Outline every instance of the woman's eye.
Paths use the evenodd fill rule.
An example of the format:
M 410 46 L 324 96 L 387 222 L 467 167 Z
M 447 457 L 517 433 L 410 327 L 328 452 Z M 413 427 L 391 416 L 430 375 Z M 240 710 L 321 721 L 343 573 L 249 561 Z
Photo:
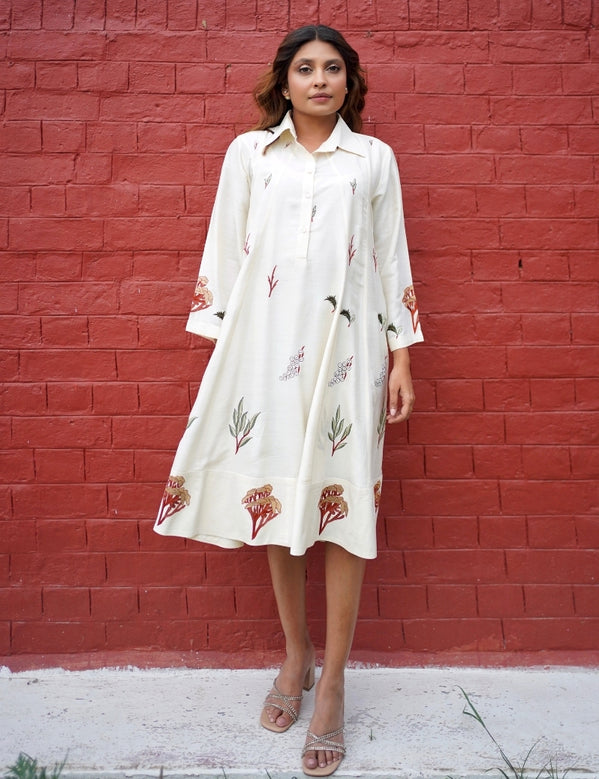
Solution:
M 303 65 L 299 67 L 298 72 L 304 74 L 310 73 L 312 71 L 311 70 L 308 65 Z
M 340 67 L 337 65 L 330 65 L 328 69 L 333 72 L 338 72 L 340 71 Z

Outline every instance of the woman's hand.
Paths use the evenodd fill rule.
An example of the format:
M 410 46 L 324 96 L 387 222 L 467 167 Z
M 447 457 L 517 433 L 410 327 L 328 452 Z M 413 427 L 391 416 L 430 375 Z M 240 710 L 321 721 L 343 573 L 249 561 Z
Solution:
M 389 376 L 388 387 L 389 399 L 388 406 L 387 423 L 393 424 L 407 420 L 411 415 L 415 400 L 413 385 L 410 368 L 410 360 L 407 347 L 393 351 L 393 366 Z

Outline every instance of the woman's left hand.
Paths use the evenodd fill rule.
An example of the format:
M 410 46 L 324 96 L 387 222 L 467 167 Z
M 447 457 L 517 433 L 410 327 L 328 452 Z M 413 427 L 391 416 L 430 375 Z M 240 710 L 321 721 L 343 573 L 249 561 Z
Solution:
M 410 361 L 407 347 L 393 351 L 393 367 L 389 376 L 388 389 L 389 397 L 387 423 L 393 424 L 407 420 L 411 415 L 415 401 L 415 397 L 410 368 Z

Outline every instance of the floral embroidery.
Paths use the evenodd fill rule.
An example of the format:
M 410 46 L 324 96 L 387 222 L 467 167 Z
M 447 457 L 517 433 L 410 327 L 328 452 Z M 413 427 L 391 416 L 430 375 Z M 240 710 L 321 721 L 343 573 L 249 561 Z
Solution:
M 199 276 L 195 289 L 192 301 L 191 311 L 198 311 L 206 309 L 212 305 L 213 299 L 213 294 L 208 288 L 208 278 L 204 276 Z
M 264 188 L 266 189 L 268 186 L 272 178 L 272 174 L 269 174 L 268 176 L 264 178 Z
M 375 249 L 372 250 L 372 255 L 374 266 L 375 273 L 378 269 L 378 257 Z
M 304 359 L 304 346 L 302 346 L 296 355 L 291 356 L 285 373 L 278 378 L 282 381 L 285 381 L 293 378 L 300 374 L 301 364 Z
M 374 383 L 377 388 L 383 385 L 386 379 L 387 372 L 388 360 L 387 356 L 385 356 L 383 364 L 379 373 L 378 377 L 376 378 Z
M 351 313 L 349 309 L 345 308 L 340 311 L 340 315 L 346 318 L 348 322 L 348 328 L 353 321 L 355 321 L 355 315 Z M 330 302 L 332 306 L 331 313 L 335 312 L 337 305 L 337 301 L 335 295 L 330 295 L 325 298 L 326 301 Z
M 357 182 L 355 178 L 351 181 L 350 180 L 350 184 L 352 191 L 352 195 L 355 195 L 356 188 L 357 186 Z
M 380 331 L 382 332 L 386 326 L 387 320 L 385 316 L 383 314 L 379 313 L 377 316 L 380 326 Z
M 182 510 L 190 504 L 191 497 L 187 489 L 184 488 L 185 478 L 181 476 L 170 475 L 161 502 L 157 521 L 157 525 L 161 524 L 169 517 Z
M 214 315 L 220 319 L 223 320 L 225 315 L 225 311 L 219 311 L 214 313 Z
M 356 253 L 356 249 L 354 246 L 354 235 L 352 235 L 350 241 L 350 243 L 348 249 L 348 264 L 351 265 L 352 260 Z
M 345 360 L 339 363 L 335 372 L 332 378 L 328 383 L 329 388 L 344 381 L 352 367 L 353 359 L 353 355 Z
M 355 322 L 355 315 L 351 313 L 348 309 L 342 309 L 340 312 L 340 316 L 344 316 L 348 321 L 348 328 L 352 323 L 354 320 Z
M 340 405 L 338 405 L 334 416 L 331 421 L 331 430 L 328 434 L 328 438 L 332 443 L 332 447 L 331 456 L 333 456 L 338 449 L 345 447 L 347 443 L 347 439 L 351 432 L 352 427 L 351 423 L 345 427 L 345 420 L 341 416 Z
M 243 250 L 246 255 L 249 255 L 251 249 L 250 248 L 250 240 L 251 234 L 248 234 L 245 240 Z
M 386 407 L 383 403 L 379 417 L 377 428 L 378 439 L 377 442 L 377 446 L 379 446 L 383 440 L 385 432 L 386 418 Z
M 281 513 L 281 504 L 279 500 L 272 495 L 272 487 L 269 483 L 260 487 L 249 490 L 242 499 L 241 503 L 248 511 L 251 517 L 252 523 L 252 540 L 254 540 L 261 529 L 269 522 Z
M 272 270 L 271 275 L 267 277 L 269 285 L 269 292 L 268 297 L 270 298 L 274 289 L 278 283 L 279 279 L 275 279 L 275 273 L 277 268 L 276 264 Z
M 239 402 L 237 408 L 233 410 L 232 424 L 229 424 L 229 430 L 231 434 L 235 439 L 236 446 L 235 451 L 236 455 L 240 448 L 248 443 L 253 438 L 249 435 L 253 428 L 260 413 L 256 413 L 250 418 L 243 407 L 244 398 L 242 397 Z
M 403 329 L 402 327 L 397 328 L 394 323 L 390 323 L 386 328 L 387 332 L 392 332 L 397 336 L 398 336 L 402 333 Z
M 378 512 L 380 504 L 382 489 L 382 484 L 381 479 L 375 483 L 373 490 L 374 494 L 374 503 L 375 511 Z
M 416 332 L 419 320 L 419 316 L 417 302 L 413 286 L 409 286 L 405 288 L 402 300 L 402 303 L 407 307 L 411 314 L 413 331 Z
M 317 207 L 315 204 L 312 209 L 311 218 L 311 224 L 314 220 L 315 216 L 317 212 Z
M 320 521 L 319 534 L 322 534 L 325 528 L 330 522 L 346 518 L 348 514 L 348 505 L 346 501 L 343 497 L 343 487 L 337 483 L 326 487 L 322 490 L 318 506 L 320 513 Z

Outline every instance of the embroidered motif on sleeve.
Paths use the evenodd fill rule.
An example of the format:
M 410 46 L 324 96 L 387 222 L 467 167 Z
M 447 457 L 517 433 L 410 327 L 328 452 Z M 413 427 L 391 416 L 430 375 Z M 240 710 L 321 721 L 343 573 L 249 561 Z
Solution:
M 208 278 L 204 276 L 200 276 L 197 281 L 192 301 L 191 310 L 192 312 L 206 309 L 212 305 L 213 301 L 213 294 L 208 288 Z
M 408 309 L 411 315 L 413 331 L 416 332 L 419 320 L 419 316 L 417 302 L 413 286 L 406 287 L 402 298 L 402 302 Z
M 319 536 L 323 532 L 325 528 L 330 522 L 346 518 L 348 514 L 348 505 L 346 501 L 342 496 L 344 491 L 342 486 L 338 484 L 333 484 L 323 488 L 318 505 L 320 516 Z
M 273 488 L 269 483 L 265 485 L 249 490 L 242 499 L 242 505 L 246 508 L 250 515 L 252 523 L 252 540 L 254 540 L 261 529 L 269 522 L 281 513 L 282 506 L 280 501 L 272 495 Z

